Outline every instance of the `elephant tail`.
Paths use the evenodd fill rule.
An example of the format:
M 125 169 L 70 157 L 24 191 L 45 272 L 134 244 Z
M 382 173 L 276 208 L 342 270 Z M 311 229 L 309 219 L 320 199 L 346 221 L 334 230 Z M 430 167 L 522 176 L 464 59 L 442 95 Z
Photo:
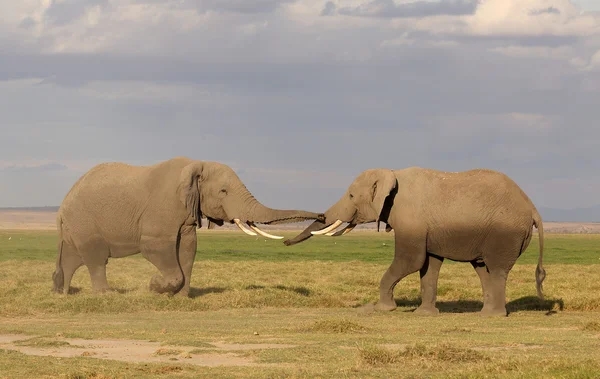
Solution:
M 543 259 L 544 239 L 544 235 L 543 224 L 542 219 L 538 211 L 534 207 L 534 211 L 533 218 L 534 224 L 538 230 L 539 244 L 539 255 L 538 264 L 536 268 L 536 283 L 537 293 L 540 300 L 544 299 L 542 282 L 543 282 L 546 276 L 546 273 L 543 267 Z
M 59 293 L 63 292 L 64 282 L 64 275 L 61 262 L 63 246 L 62 219 L 60 215 L 57 218 L 58 240 L 58 252 L 55 271 L 52 276 L 53 280 L 54 288 L 53 286 L 53 291 Z

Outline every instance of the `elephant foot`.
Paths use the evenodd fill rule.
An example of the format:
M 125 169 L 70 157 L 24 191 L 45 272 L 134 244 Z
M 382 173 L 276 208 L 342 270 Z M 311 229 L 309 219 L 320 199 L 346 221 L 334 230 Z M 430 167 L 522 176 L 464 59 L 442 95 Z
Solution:
M 507 317 L 508 314 L 505 307 L 501 307 L 491 308 L 492 307 L 487 308 L 484 306 L 480 313 L 481 316 L 490 317 Z
M 175 294 L 182 284 L 182 281 L 177 279 L 170 280 L 166 280 L 160 275 L 158 274 L 153 276 L 150 282 L 149 289 L 154 292 L 161 294 L 166 293 L 171 295 Z
M 384 303 L 380 301 L 374 306 L 374 310 L 379 311 L 392 311 L 396 309 L 397 307 L 395 303 L 396 302 L 390 303 Z
M 425 306 L 421 305 L 413 312 L 414 314 L 422 316 L 435 316 L 439 315 L 439 309 L 438 309 L 434 306 Z

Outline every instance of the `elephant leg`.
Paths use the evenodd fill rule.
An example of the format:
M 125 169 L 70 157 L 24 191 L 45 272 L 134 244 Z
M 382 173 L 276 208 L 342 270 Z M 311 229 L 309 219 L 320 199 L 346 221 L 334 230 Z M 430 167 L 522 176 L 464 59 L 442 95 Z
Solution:
M 61 259 L 61 265 L 63 272 L 63 294 L 68 294 L 69 293 L 71 281 L 73 276 L 79 267 L 81 267 L 84 263 L 81 257 L 76 251 L 74 247 L 64 244 Z
M 512 263 L 507 267 L 505 266 L 485 263 L 481 261 L 472 261 L 471 263 L 475 269 L 480 279 L 482 287 L 484 304 L 480 315 L 487 316 L 507 316 L 506 305 L 506 282 L 510 268 L 512 268 Z
M 427 254 L 425 262 L 420 271 L 421 294 L 422 300 L 421 305 L 415 310 L 414 314 L 427 315 L 436 315 L 440 313 L 436 306 L 437 286 L 439 274 L 444 258 L 428 254 Z
M 106 272 L 106 266 L 108 262 L 108 258 L 110 253 L 108 246 L 99 237 L 85 243 L 84 245 L 78 246 L 78 251 L 82 252 L 82 259 L 87 268 L 91 278 L 92 288 L 94 292 L 104 292 L 110 289 L 107 281 Z
M 150 290 L 159 293 L 168 293 L 173 294 L 180 290 L 184 282 L 183 274 L 177 258 L 177 244 L 176 240 L 168 240 L 156 238 L 143 237 L 141 250 L 143 256 L 155 266 L 161 272 L 152 277 L 149 286 Z
M 180 264 L 184 279 L 183 288 L 176 294 L 186 297 L 189 295 L 191 276 L 196 254 L 197 242 L 196 228 L 193 226 L 183 226 L 180 232 L 180 239 L 178 255 Z
M 470 262 L 473 267 L 478 275 L 480 279 L 482 289 L 484 308 L 486 308 L 486 305 L 490 306 L 491 304 L 489 291 L 491 286 L 490 283 L 490 275 L 487 267 L 483 261 L 479 260 L 474 260 Z
M 381 310 L 390 311 L 395 309 L 396 305 L 393 294 L 393 291 L 397 283 L 404 277 L 421 269 L 425 263 L 426 255 L 425 237 L 419 238 L 401 235 L 396 235 L 395 240 L 395 256 L 393 261 L 383 276 L 380 282 L 380 300 L 375 306 L 375 310 Z

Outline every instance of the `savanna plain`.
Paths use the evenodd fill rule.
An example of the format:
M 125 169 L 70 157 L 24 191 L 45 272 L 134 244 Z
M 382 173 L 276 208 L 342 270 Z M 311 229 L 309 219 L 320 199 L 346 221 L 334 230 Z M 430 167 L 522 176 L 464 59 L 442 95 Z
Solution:
M 94 295 L 86 268 L 82 266 L 74 277 L 71 295 L 51 293 L 51 279 L 55 264 L 57 233 L 51 230 L 0 230 L 0 378 L 135 378 L 242 377 L 265 378 L 365 377 L 374 378 L 407 377 L 493 377 L 514 378 L 529 377 L 600 378 L 600 234 L 546 234 L 544 301 L 537 300 L 534 273 L 538 255 L 537 233 L 509 276 L 507 291 L 509 317 L 483 318 L 478 313 L 483 304 L 479 279 L 470 264 L 445 261 L 440 274 L 438 294 L 439 317 L 416 316 L 412 312 L 420 303 L 418 272 L 402 280 L 395 289 L 397 310 L 384 313 L 364 311 L 360 306 L 377 301 L 379 280 L 393 258 L 393 232 L 356 231 L 340 238 L 318 237 L 288 248 L 278 241 L 245 236 L 238 231 L 204 230 L 198 231 L 198 252 L 192 278 L 191 298 L 153 294 L 147 289 L 150 278 L 158 271 L 141 256 L 108 260 L 108 280 L 114 291 Z M 281 233 L 290 238 L 297 232 L 286 230 Z

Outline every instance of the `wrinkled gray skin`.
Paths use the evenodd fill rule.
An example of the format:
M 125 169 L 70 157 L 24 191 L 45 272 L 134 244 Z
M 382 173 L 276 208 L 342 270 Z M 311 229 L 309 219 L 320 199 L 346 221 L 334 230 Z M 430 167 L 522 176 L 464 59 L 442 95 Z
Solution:
M 537 295 L 543 300 L 542 288 L 545 272 L 542 266 L 543 244 L 543 229 L 541 217 L 527 195 L 507 175 L 489 170 L 476 170 L 453 173 L 413 167 L 401 170 L 377 169 L 366 170 L 357 177 L 339 201 L 325 212 L 326 222 L 316 221 L 301 233 L 292 239 L 283 242 L 288 246 L 311 238 L 311 231 L 321 230 L 339 220 L 353 224 L 375 222 L 386 222 L 386 231 L 395 230 L 395 255 L 392 263 L 382 278 L 380 284 L 380 298 L 374 309 L 391 311 L 397 307 L 393 297 L 394 286 L 405 276 L 420 270 L 422 303 L 415 312 L 419 314 L 439 314 L 436 304 L 437 282 L 440 268 L 445 258 L 457 261 L 470 262 L 479 276 L 482 285 L 484 305 L 481 311 L 483 315 L 507 315 L 505 293 L 507 276 L 517 259 L 530 243 L 533 225 L 538 228 L 540 243 L 539 261 L 536 272 Z
M 190 279 L 196 252 L 196 227 L 201 227 L 201 217 L 206 217 L 212 223 L 221 225 L 234 219 L 265 224 L 286 223 L 319 219 L 319 214 L 295 210 L 276 210 L 265 207 L 255 199 L 232 169 L 224 164 L 193 160 L 183 157 L 177 157 L 152 166 L 133 166 L 121 163 L 107 163 L 98 165 L 82 176 L 74 185 L 63 201 L 58 212 L 57 221 L 59 240 L 56 270 L 53 275 L 54 291 L 68 293 L 72 276 L 81 265 L 87 266 L 94 291 L 104 291 L 109 289 L 106 276 L 106 266 L 109 257 L 118 258 L 140 253 L 161 271 L 150 280 L 150 289 L 159 293 L 177 293 L 187 297 L 190 287 Z

